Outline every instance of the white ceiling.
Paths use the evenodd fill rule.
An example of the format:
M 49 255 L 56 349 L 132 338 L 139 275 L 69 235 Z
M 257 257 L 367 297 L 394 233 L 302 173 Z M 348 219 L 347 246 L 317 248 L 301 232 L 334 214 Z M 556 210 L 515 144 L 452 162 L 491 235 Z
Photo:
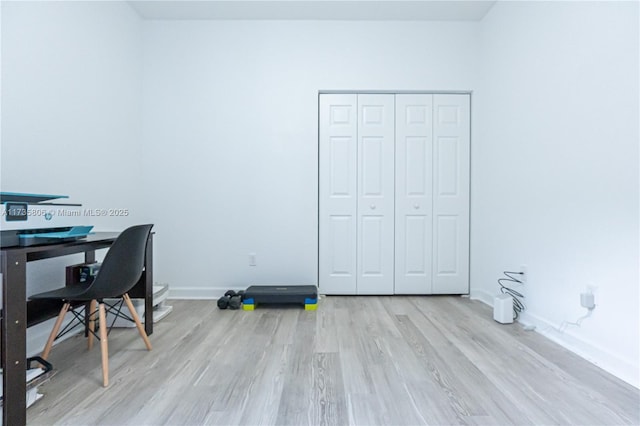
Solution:
M 130 0 L 129 4 L 145 19 L 192 20 L 358 20 L 399 20 L 403 21 L 418 20 L 433 20 L 437 21 L 448 20 L 474 21 L 481 20 L 496 1 L 470 0 L 472 1 L 456 0 L 441 1 L 437 0 L 283 0 L 276 1 L 263 0 Z

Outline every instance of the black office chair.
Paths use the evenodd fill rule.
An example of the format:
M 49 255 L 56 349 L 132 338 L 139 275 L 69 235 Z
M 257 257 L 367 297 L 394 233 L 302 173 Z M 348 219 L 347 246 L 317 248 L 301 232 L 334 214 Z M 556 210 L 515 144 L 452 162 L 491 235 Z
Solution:
M 90 303 L 88 327 L 89 348 L 91 349 L 95 332 L 95 305 L 98 304 L 99 328 L 99 339 L 101 344 L 103 379 L 103 385 L 107 388 L 109 379 L 108 362 L 107 328 L 106 314 L 107 310 L 113 311 L 116 316 L 122 316 L 120 310 L 123 300 L 127 306 L 139 332 L 148 350 L 152 349 L 151 344 L 134 307 L 127 293 L 140 279 L 143 272 L 147 241 L 153 224 L 147 224 L 130 227 L 122 232 L 113 243 L 105 257 L 99 272 L 91 284 L 73 284 L 52 291 L 31 295 L 30 299 L 45 299 L 62 301 L 63 305 L 41 356 L 46 361 L 65 316 L 74 302 L 86 302 L 76 307 L 83 307 Z M 105 306 L 104 299 L 115 298 L 121 299 L 118 304 Z M 75 319 L 83 322 L 84 317 L 72 309 Z

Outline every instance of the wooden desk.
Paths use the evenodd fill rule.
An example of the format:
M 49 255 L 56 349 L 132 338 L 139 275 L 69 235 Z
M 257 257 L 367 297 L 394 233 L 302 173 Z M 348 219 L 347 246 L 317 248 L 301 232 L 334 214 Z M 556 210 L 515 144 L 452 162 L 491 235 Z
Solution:
M 56 316 L 58 312 L 55 307 L 37 312 L 37 318 L 28 318 L 27 311 L 26 282 L 26 266 L 27 262 L 81 253 L 85 254 L 85 263 L 95 262 L 95 250 L 111 247 L 119 233 L 96 233 L 81 240 L 63 243 L 26 247 L 11 247 L 0 249 L 0 270 L 2 274 L 2 291 L 1 350 L 1 365 L 3 369 L 3 425 L 17 426 L 26 424 L 26 330 L 28 326 Z M 153 267 L 152 263 L 153 253 L 153 234 L 149 235 L 145 260 L 145 271 L 141 280 L 129 293 L 132 298 L 145 298 L 145 331 L 150 336 L 153 331 Z

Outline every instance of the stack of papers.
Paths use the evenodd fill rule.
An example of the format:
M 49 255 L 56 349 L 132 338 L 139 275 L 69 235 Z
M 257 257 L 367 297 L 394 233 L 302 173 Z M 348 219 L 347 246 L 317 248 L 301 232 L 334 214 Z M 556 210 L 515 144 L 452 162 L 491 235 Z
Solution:
M 38 389 L 36 385 L 35 387 L 29 388 L 28 384 L 35 379 L 43 374 L 45 370 L 41 368 L 35 368 L 27 370 L 26 375 L 27 389 L 26 402 L 26 406 L 29 407 L 43 396 L 42 394 L 38 393 Z M 2 398 L 4 389 L 0 385 L 0 398 Z M 0 369 L 0 383 L 2 379 L 2 372 Z

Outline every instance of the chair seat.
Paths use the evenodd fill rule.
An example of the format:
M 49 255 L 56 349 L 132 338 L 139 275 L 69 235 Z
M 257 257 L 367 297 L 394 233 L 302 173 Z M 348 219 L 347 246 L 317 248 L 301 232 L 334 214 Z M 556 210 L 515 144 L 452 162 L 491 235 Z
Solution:
M 72 301 L 90 301 L 94 299 L 90 291 L 87 291 L 88 284 L 80 283 L 78 284 L 73 284 L 53 290 L 28 296 L 31 300 L 44 299 L 56 299 Z

